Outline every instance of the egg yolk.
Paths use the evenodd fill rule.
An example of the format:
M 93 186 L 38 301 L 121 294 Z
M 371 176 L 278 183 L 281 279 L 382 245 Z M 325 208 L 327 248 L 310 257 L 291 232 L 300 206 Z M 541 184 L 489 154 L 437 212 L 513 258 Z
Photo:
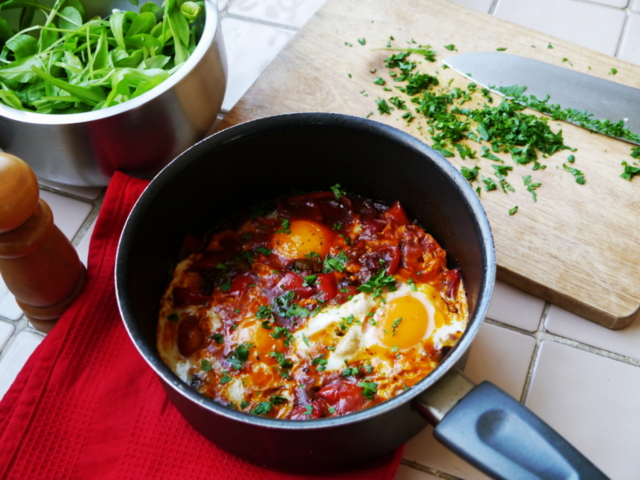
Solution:
M 250 343 L 251 347 L 249 350 L 249 360 L 255 360 L 259 357 L 261 361 L 269 365 L 277 365 L 277 360 L 268 354 L 276 350 L 282 351 L 283 343 L 282 339 L 275 339 L 270 334 L 271 330 L 266 329 L 262 327 L 260 322 L 253 320 L 249 320 L 237 330 L 233 336 L 233 342 L 238 344 L 245 343 Z
M 276 252 L 285 257 L 291 259 L 300 259 L 313 252 L 317 253 L 321 256 L 325 256 L 329 252 L 330 246 L 329 241 L 331 237 L 332 233 L 324 227 L 314 222 L 303 220 L 295 220 L 290 223 L 289 229 L 290 233 L 278 233 L 274 235 L 273 242 L 273 247 Z
M 388 302 L 379 322 L 379 327 L 382 335 L 380 339 L 383 344 L 389 347 L 397 347 L 401 349 L 409 348 L 414 346 L 424 338 L 430 323 L 429 314 L 424 304 L 412 296 L 408 295 L 396 298 Z

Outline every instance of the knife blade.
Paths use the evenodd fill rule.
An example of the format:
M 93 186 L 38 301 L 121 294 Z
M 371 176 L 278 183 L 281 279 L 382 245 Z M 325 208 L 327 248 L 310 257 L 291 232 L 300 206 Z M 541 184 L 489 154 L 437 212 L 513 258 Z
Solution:
M 585 113 L 598 120 L 609 120 L 615 123 L 621 120 L 631 135 L 615 136 L 621 140 L 640 145 L 640 89 L 638 89 L 537 60 L 500 52 L 474 52 L 450 57 L 444 60 L 445 64 L 475 82 L 501 95 L 506 95 L 498 89 L 513 86 L 526 87 L 523 96 L 533 95 L 542 101 L 548 97 L 547 105 L 557 104 L 564 109 L 572 109 Z M 598 131 L 586 124 L 568 120 L 591 130 Z

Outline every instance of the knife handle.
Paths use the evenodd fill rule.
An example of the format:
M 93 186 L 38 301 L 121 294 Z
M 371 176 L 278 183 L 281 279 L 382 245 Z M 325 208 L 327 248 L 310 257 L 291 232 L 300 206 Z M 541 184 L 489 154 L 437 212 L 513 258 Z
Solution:
M 56 321 L 83 289 L 87 273 L 74 247 L 54 223 L 51 209 L 39 196 L 37 177 L 26 163 L 13 155 L 0 152 L 0 274 L 22 310 L 35 328 L 47 332 L 54 326 Z

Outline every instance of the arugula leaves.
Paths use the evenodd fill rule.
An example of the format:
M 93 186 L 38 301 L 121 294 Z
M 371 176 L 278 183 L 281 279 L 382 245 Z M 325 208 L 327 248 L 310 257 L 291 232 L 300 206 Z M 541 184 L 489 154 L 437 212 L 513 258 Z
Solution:
M 85 22 L 86 12 L 80 0 L 57 0 L 52 7 L 27 0 L 0 0 L 0 13 L 10 9 L 21 8 L 23 21 L 16 33 L 7 20 L 0 18 L 0 102 L 13 108 L 41 113 L 69 114 L 96 110 L 120 104 L 147 92 L 165 80 L 183 64 L 194 50 L 200 33 L 199 19 L 204 15 L 203 1 L 187 1 L 179 5 L 176 1 L 166 0 L 160 8 L 151 2 L 145 3 L 137 13 L 133 11 L 117 11 L 105 19 L 93 18 Z M 42 20 L 42 14 L 46 17 L 43 25 L 33 24 Z

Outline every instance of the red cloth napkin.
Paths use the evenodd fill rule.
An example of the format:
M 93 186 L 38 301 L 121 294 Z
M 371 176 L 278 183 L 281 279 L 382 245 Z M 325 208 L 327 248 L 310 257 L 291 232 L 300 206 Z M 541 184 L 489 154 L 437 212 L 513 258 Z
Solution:
M 32 355 L 0 403 L 0 478 L 5 479 L 234 479 L 320 479 L 379 480 L 393 478 L 401 458 L 402 449 L 364 468 L 333 475 L 290 475 L 264 469 L 224 452 L 195 431 L 171 404 L 156 375 L 140 356 L 126 333 L 117 308 L 113 274 L 118 240 L 128 213 L 148 183 L 116 172 L 109 186 L 91 241 L 88 266 L 88 280 L 84 291 Z

